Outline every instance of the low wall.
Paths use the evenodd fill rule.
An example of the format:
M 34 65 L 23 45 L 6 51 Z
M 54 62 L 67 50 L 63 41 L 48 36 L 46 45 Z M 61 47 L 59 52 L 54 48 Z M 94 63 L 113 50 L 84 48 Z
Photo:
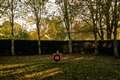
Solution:
M 34 55 L 38 54 L 38 41 L 36 40 L 15 40 L 14 42 L 15 54 L 18 55 Z M 69 53 L 68 48 L 68 41 L 41 41 L 41 47 L 40 45 L 42 52 L 42 54 L 50 54 L 54 53 L 58 50 L 62 53 L 67 54 Z M 94 53 L 94 49 L 95 49 L 94 45 L 94 41 L 72 41 L 73 54 L 79 54 L 83 53 L 88 54 Z M 113 55 L 113 41 L 111 40 L 108 40 L 104 41 L 98 41 L 98 46 L 99 54 L 106 55 Z M 0 40 L 0 55 L 11 55 L 11 40 Z M 120 41 L 118 41 L 118 49 L 120 54 L 120 48 L 119 50 L 120 46 Z

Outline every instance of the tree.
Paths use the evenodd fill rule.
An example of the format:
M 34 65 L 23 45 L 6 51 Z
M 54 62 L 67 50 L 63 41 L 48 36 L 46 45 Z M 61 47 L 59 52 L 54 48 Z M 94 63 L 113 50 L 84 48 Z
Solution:
M 0 30 L 0 34 L 1 34 L 0 38 L 3 39 L 11 39 L 11 29 L 10 22 L 8 21 L 6 21 L 1 25 Z
M 97 2 L 96 0 L 96 5 L 97 13 L 96 11 L 98 18 L 97 16 L 97 21 L 98 27 L 97 25 L 98 28 L 97 30 L 98 34 L 99 38 L 100 36 L 100 40 L 104 40 L 105 39 L 104 36 L 105 34 L 103 25 L 104 21 L 104 19 L 103 14 L 104 16 L 102 7 L 103 5 L 103 0 L 99 0 Z
M 25 4 L 28 5 L 28 8 L 29 6 L 32 11 L 35 17 L 35 23 L 37 28 L 38 38 L 38 53 L 41 54 L 40 40 L 40 26 L 41 22 L 40 24 L 42 11 L 44 5 L 47 0 L 29 0 L 25 1 Z
M 15 0 L 5 0 L 3 5 L 4 11 L 3 12 L 5 17 L 6 15 L 9 19 L 11 27 L 11 34 L 12 38 L 11 43 L 11 54 L 14 55 L 15 55 L 14 48 L 14 22 L 15 10 L 17 5 L 17 1 Z M 3 9 L 2 8 L 2 10 L 3 10 Z
M 0 35 L 1 33 L 0 38 L 3 39 L 12 39 L 11 32 L 11 23 L 8 21 L 6 21 L 1 25 L 0 30 Z M 27 31 L 23 29 L 21 25 L 17 23 L 14 23 L 14 32 L 15 32 L 14 36 L 15 38 L 13 39 L 20 39 L 18 40 L 23 39 L 28 39 L 29 38 L 28 35 Z
M 8 5 L 11 5 L 9 6 L 8 11 L 9 11 L 8 15 L 11 15 L 9 16 L 10 24 L 11 25 L 11 35 L 12 35 L 11 51 L 12 55 L 15 55 L 15 52 L 14 52 L 14 15 L 16 14 L 14 13 L 16 6 L 17 5 L 16 0 L 8 0 Z M 10 13 L 10 14 L 9 14 Z
M 67 33 L 69 41 L 68 42 L 69 53 L 72 53 L 72 41 L 70 33 L 70 25 L 71 27 L 70 18 L 70 12 L 69 1 L 67 0 L 60 0 L 55 2 L 60 6 L 62 12 L 61 16 L 62 16 L 63 23 L 64 22 Z
M 69 40 L 68 49 L 69 47 L 69 53 L 72 53 L 72 42 L 70 32 L 70 18 L 68 10 L 68 1 L 66 0 L 63 1 L 64 7 L 63 8 L 64 12 L 63 10 L 64 19 L 63 17 L 65 25 L 67 32 L 67 33 Z
M 74 25 L 72 27 L 72 34 L 71 35 L 73 40 L 93 40 L 94 38 L 93 34 L 93 30 L 92 23 L 90 22 L 86 23 L 85 21 L 78 21 L 74 22 Z
M 35 31 L 31 31 L 27 34 L 29 34 L 30 40 L 38 40 L 37 32 Z
M 94 48 L 95 46 L 95 54 L 98 54 L 97 44 L 98 46 L 97 41 L 97 29 L 98 23 L 97 25 L 98 18 L 97 5 L 96 7 L 97 3 L 96 5 L 97 1 L 97 0 L 92 1 L 94 0 L 87 0 L 87 2 L 86 3 L 90 12 L 90 17 L 92 21 L 93 26 L 93 30 L 95 43 Z
M 103 4 L 102 8 L 104 17 L 105 17 L 105 21 L 104 19 L 105 23 L 107 32 L 107 40 L 111 40 L 112 38 L 112 30 L 113 26 L 112 28 L 113 23 L 112 22 L 112 17 L 111 19 L 112 15 L 111 16 L 112 11 L 111 8 L 112 10 L 112 2 L 114 1 L 110 0 L 102 0 L 104 1 Z
M 105 29 L 107 37 L 107 40 L 112 40 L 113 38 L 114 42 L 113 40 L 114 54 L 117 58 L 119 55 L 118 56 L 117 43 L 117 30 L 118 26 L 119 12 L 119 4 L 120 4 L 118 0 L 88 0 L 87 3 L 89 4 L 87 4 L 89 8 L 91 16 L 92 22 L 93 20 L 94 34 L 96 38 L 95 38 L 96 40 L 98 35 L 102 41 L 103 39 L 104 41 L 104 37 L 105 33 L 103 31 L 104 26 L 106 26 Z M 93 3 L 95 5 L 90 5 Z M 94 41 L 97 42 L 97 40 Z
M 106 27 L 107 25 L 106 29 L 107 27 L 106 31 L 107 29 L 107 40 L 113 40 L 113 44 L 114 50 L 113 48 L 114 52 L 114 54 L 117 58 L 119 56 L 118 52 L 118 48 L 117 44 L 118 46 L 117 39 L 117 32 L 119 17 L 119 4 L 120 4 L 119 0 L 103 0 L 104 2 L 102 5 L 103 15 L 105 16 L 102 16 L 106 19 L 104 20 L 105 22 Z
M 114 4 L 113 15 L 112 13 L 113 17 L 113 26 L 114 32 L 113 30 L 114 40 L 113 45 L 114 49 L 114 53 L 115 57 L 119 57 L 118 48 L 117 38 L 117 34 L 118 22 L 119 17 L 120 19 L 119 14 L 119 8 L 120 2 L 117 0 L 115 0 Z M 118 4 L 119 4 L 119 5 L 118 6 Z
M 4 0 L 0 0 L 0 19 L 2 16 L 6 11 L 9 7 L 10 5 L 9 6 L 8 1 Z
M 56 40 L 64 40 L 66 36 L 67 35 L 62 34 L 64 33 L 64 28 L 62 23 L 61 22 L 60 17 L 55 16 L 53 17 L 52 18 L 52 19 L 48 21 L 47 20 L 48 25 L 48 29 L 46 33 L 51 39 Z

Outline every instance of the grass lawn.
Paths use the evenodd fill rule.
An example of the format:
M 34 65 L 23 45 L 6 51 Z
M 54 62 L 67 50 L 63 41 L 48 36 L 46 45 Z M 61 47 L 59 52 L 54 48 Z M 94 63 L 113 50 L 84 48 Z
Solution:
M 55 62 L 49 59 L 49 55 L 42 55 L 40 56 L 14 56 L 0 57 L 0 80 L 120 80 L 120 59 L 115 59 L 114 57 L 108 56 L 99 56 L 81 55 L 64 55 L 63 59 L 59 62 Z

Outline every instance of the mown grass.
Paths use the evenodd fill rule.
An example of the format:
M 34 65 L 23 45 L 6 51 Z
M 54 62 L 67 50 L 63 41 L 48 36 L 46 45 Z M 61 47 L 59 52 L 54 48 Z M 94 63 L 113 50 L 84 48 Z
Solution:
M 0 57 L 0 80 L 120 80 L 120 59 L 115 59 L 114 57 L 110 56 L 99 56 L 77 55 L 64 55 L 63 59 L 59 62 L 55 62 L 50 59 L 50 55 L 45 55 L 47 56 L 42 55 L 40 56 L 14 56 Z

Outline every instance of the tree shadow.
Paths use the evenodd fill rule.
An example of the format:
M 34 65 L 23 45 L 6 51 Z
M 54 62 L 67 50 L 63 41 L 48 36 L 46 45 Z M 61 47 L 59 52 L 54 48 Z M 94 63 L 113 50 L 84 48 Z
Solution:
M 49 79 L 50 77 L 54 77 L 55 75 L 62 74 L 63 73 L 62 69 L 58 67 L 53 67 L 55 68 L 50 68 L 46 70 L 38 72 L 32 72 L 34 73 L 24 75 L 25 79 L 40 79 L 44 80 L 45 79 Z
M 35 72 L 36 72 L 39 67 L 39 70 L 38 71 L 46 68 L 45 64 L 41 64 L 35 63 L 37 64 L 30 64 L 19 67 L 19 66 L 11 68 L 5 68 L 1 70 L 0 69 L 1 75 L 0 76 L 0 80 L 11 80 L 9 79 L 13 80 L 17 80 L 15 79 L 20 78 L 23 76 L 24 76 L 24 74 Z M 2 74 L 3 71 L 3 76 Z

